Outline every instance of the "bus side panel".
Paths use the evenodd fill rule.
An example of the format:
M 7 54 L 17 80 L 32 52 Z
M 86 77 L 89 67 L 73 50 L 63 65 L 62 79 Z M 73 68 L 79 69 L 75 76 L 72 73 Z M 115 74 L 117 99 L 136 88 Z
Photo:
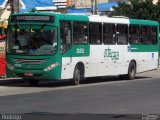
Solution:
M 111 50 L 110 51 L 109 54 L 111 54 L 109 58 L 110 61 L 112 61 L 113 67 L 114 68 L 111 75 L 115 75 L 126 74 L 126 73 L 128 70 L 128 69 L 125 62 L 124 56 L 125 56 L 124 52 L 125 48 L 125 45 L 109 45 L 107 49 Z
M 149 52 L 149 56 L 148 54 L 149 58 L 148 65 L 148 70 L 150 70 L 158 68 L 158 52 Z
M 124 61 L 124 55 L 123 50 L 124 52 L 124 46 L 122 45 L 91 45 L 91 58 L 89 68 L 88 72 L 86 73 L 88 77 L 89 76 L 102 76 L 113 75 L 126 74 L 128 70 L 128 69 L 125 62 Z M 89 70 L 90 70 L 92 71 L 89 72 Z
M 158 46 L 156 45 L 133 45 L 129 46 L 129 48 L 132 55 L 134 53 L 137 54 L 137 73 L 142 72 L 149 70 L 156 69 L 158 66 L 158 52 L 155 51 L 158 51 Z
M 104 64 L 103 60 L 104 62 L 104 53 L 103 49 L 104 49 L 103 47 L 105 46 L 99 45 L 91 45 L 91 49 L 90 47 L 91 52 L 91 56 L 90 60 L 88 73 L 87 76 L 97 76 L 104 75 L 104 74 L 108 72 L 105 70 L 105 66 L 102 64 Z
M 61 75 L 61 79 L 69 79 L 73 78 L 74 71 L 75 67 L 78 63 L 82 63 L 84 66 L 85 68 L 87 63 L 88 64 L 89 63 L 90 47 L 90 46 L 86 44 L 87 45 L 74 45 L 67 51 L 63 54 L 62 55 L 62 64 Z
M 137 73 L 145 71 L 147 71 L 148 61 L 148 52 L 138 52 L 140 53 L 136 53 L 138 54 L 138 57 L 137 62 L 138 60 L 137 65 Z

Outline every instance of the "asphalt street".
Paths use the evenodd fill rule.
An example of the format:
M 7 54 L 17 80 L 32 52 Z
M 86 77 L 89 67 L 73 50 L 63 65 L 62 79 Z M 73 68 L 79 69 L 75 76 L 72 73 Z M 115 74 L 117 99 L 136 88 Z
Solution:
M 18 114 L 27 113 L 27 114 L 32 113 L 62 114 L 113 114 L 111 115 L 118 114 L 148 114 L 152 113 L 156 114 L 160 114 L 160 74 L 160 70 L 154 70 L 156 71 L 145 72 L 147 73 L 138 74 L 135 80 L 121 80 L 117 77 L 97 78 L 91 78 L 84 81 L 78 86 L 72 86 L 67 82 L 41 82 L 39 86 L 33 87 L 29 86 L 29 85 L 26 81 L 18 82 L 5 82 L 7 81 L 0 82 L 0 113 L 14 113 Z

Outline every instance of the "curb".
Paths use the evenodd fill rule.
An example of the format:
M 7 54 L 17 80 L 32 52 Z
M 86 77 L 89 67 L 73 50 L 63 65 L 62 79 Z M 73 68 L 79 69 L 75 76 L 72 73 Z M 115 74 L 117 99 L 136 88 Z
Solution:
M 18 80 L 23 78 L 12 78 L 0 77 L 0 81 L 13 80 Z
M 21 82 L 27 81 L 22 79 L 23 78 L 0 78 L 0 84 L 8 84 L 19 83 L 23 83 Z

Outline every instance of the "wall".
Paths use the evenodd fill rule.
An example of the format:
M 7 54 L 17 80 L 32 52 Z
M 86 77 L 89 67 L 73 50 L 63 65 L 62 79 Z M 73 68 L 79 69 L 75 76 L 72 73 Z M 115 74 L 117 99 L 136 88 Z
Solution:
M 0 21 L 3 21 L 8 19 L 10 14 L 10 11 L 7 9 L 9 9 L 9 5 L 4 9 L 0 9 Z
M 77 8 L 88 8 L 89 7 L 90 9 L 91 5 L 91 0 L 72 0 L 72 3 L 75 4 L 76 9 Z M 109 1 L 107 0 L 97 0 L 97 3 L 107 3 Z

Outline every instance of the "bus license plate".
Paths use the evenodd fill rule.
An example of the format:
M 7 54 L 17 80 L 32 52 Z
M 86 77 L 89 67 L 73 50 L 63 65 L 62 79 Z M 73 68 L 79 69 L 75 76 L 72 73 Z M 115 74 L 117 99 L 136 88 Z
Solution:
M 28 77 L 32 77 L 33 75 L 33 73 L 24 73 L 24 76 Z

